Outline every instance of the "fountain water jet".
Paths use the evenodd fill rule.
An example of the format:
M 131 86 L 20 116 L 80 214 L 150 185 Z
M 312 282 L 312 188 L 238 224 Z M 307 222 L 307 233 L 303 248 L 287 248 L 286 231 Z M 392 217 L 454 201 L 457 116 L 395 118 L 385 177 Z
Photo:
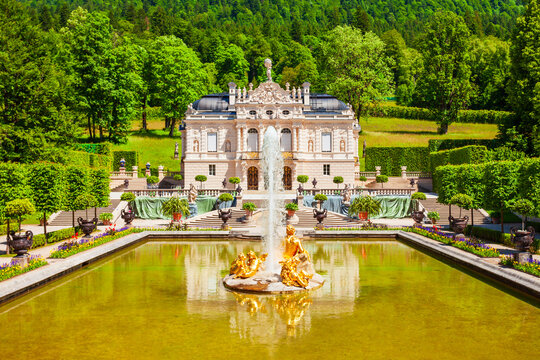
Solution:
M 267 191 L 268 197 L 266 203 L 266 207 L 268 214 L 264 236 L 265 246 L 265 250 L 268 254 L 268 258 L 266 262 L 266 270 L 273 273 L 279 273 L 280 267 L 278 261 L 278 252 L 279 240 L 284 236 L 284 228 L 282 222 L 282 215 L 281 211 L 283 201 L 279 199 L 279 195 L 283 190 L 283 186 L 282 182 L 283 174 L 283 160 L 281 152 L 278 134 L 276 130 L 273 126 L 269 126 L 264 133 L 261 161 L 265 187 Z

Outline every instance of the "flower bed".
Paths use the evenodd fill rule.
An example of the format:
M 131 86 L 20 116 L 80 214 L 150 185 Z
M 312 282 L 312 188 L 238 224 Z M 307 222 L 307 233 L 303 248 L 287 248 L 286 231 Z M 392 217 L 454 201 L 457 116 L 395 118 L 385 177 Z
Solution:
M 60 245 L 56 250 L 51 252 L 50 258 L 65 258 L 78 253 L 117 239 L 133 233 L 143 232 L 143 229 L 123 227 L 117 231 L 110 228 L 108 232 L 104 232 L 92 238 L 83 238 L 77 241 L 71 240 Z
M 40 256 L 31 256 L 28 265 L 24 267 L 22 267 L 19 265 L 12 263 L 5 264 L 0 266 L 0 281 L 6 280 L 13 277 L 27 272 L 48 264 L 45 259 Z
M 514 261 L 512 257 L 506 256 L 501 258 L 500 265 L 508 266 L 520 271 L 531 274 L 535 276 L 540 277 L 540 261 L 534 259 L 530 259 L 525 263 L 521 263 Z
M 471 242 L 470 239 L 464 238 L 459 238 L 455 240 L 452 239 L 452 234 L 444 233 L 433 228 L 417 227 L 418 228 L 410 227 L 402 230 L 415 233 L 452 246 L 482 257 L 499 257 L 500 255 L 498 250 L 485 244 Z

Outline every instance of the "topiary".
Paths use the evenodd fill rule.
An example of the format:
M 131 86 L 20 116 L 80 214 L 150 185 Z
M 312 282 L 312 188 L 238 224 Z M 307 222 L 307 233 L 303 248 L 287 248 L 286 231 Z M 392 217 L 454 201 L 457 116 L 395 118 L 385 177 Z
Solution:
M 426 200 L 427 197 L 426 197 L 425 193 L 421 192 L 416 192 L 412 194 L 411 197 L 412 200 Z
M 314 200 L 321 202 L 321 203 L 328 200 L 327 196 L 323 194 L 319 193 L 314 196 Z
M 339 189 L 339 184 L 343 183 L 344 180 L 342 176 L 336 176 L 333 178 L 333 182 L 337 185 Z
M 530 216 L 534 215 L 534 211 L 535 209 L 534 205 L 530 200 L 526 199 L 520 199 L 513 201 L 510 205 L 510 209 L 521 215 L 522 215 L 522 230 L 525 230 L 525 223 L 528 216 Z
M 303 184 L 308 182 L 309 178 L 309 176 L 305 175 L 298 175 L 297 177 L 297 181 Z
M 219 199 L 220 202 L 224 202 L 233 201 L 233 199 L 234 199 L 232 195 L 228 193 L 224 193 L 220 195 L 218 199 Z
M 468 195 L 460 193 L 459 193 L 455 195 L 450 199 L 450 204 L 453 205 L 458 206 L 460 209 L 460 218 L 461 216 L 461 209 L 469 210 L 472 208 L 473 204 L 473 199 Z
M 367 181 L 367 177 L 365 176 L 360 176 L 359 178 L 359 182 L 360 181 L 364 182 Z
M 159 178 L 156 176 L 151 176 L 147 177 L 147 183 L 150 184 L 154 184 L 159 183 Z
M 97 201 L 93 195 L 86 193 L 84 193 L 80 195 L 73 201 L 72 206 L 72 208 L 76 210 L 86 210 L 86 217 L 88 220 L 88 208 L 97 206 Z
M 387 175 L 380 175 L 376 176 L 376 182 L 381 184 L 384 189 L 384 185 L 383 184 L 389 181 L 389 180 Z
M 257 208 L 255 204 L 251 202 L 247 202 L 242 205 L 242 209 L 248 211 L 254 212 Z
M 298 209 L 298 205 L 296 203 L 292 202 L 287 204 L 286 204 L 285 208 L 286 210 L 297 211 Z
M 174 175 L 173 179 L 177 181 L 181 181 L 183 179 L 182 175 L 178 174 Z
M 9 218 L 16 218 L 18 221 L 19 234 L 21 231 L 21 223 L 25 215 L 30 215 L 36 211 L 34 206 L 27 197 L 22 199 L 16 199 L 6 203 L 5 210 L 4 209 L 5 215 Z
M 231 177 L 228 179 L 229 183 L 234 184 L 239 184 L 241 181 L 242 180 L 238 177 Z
M 127 192 L 122 193 L 120 200 L 121 199 L 122 201 L 126 201 L 130 202 L 133 201 L 136 197 L 133 193 Z
M 207 181 L 207 177 L 204 175 L 197 175 L 195 178 L 195 180 L 200 182 L 201 184 L 201 189 L 202 187 L 202 183 L 206 181 Z

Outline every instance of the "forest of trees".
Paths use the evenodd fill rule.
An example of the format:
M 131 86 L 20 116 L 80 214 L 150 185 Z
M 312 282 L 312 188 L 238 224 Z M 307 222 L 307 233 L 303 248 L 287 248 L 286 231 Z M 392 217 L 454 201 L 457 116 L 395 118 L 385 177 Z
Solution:
M 140 118 L 145 128 L 145 109 L 150 106 L 160 108 L 172 135 L 188 104 L 206 93 L 225 91 L 227 82 L 233 81 L 242 87 L 265 79 L 264 58 L 272 58 L 275 81 L 293 86 L 309 81 L 314 92 L 329 92 L 351 103 L 360 117 L 371 101 L 392 95 L 403 105 L 428 106 L 437 101 L 441 128 L 462 108 L 522 111 L 529 125 L 507 124 L 503 131 L 516 132 L 530 139 L 537 130 L 536 102 L 523 100 L 523 95 L 509 96 L 509 91 L 524 84 L 512 82 L 514 78 L 535 76 L 534 70 L 519 68 L 520 49 L 531 45 L 536 52 L 539 46 L 526 36 L 520 38 L 516 26 L 535 31 L 536 27 L 520 23 L 526 7 L 513 1 L 418 1 L 414 2 L 303 0 L 234 0 L 54 1 L 32 1 L 0 0 L 0 130 L 0 160 L 31 161 L 39 157 L 53 159 L 58 146 L 68 146 L 86 131 L 91 141 L 124 142 L 133 119 Z M 537 0 L 530 0 L 529 21 L 538 22 Z M 533 148 L 532 142 L 524 139 L 522 147 Z M 519 49 L 512 45 L 513 39 L 521 40 Z M 535 81 L 525 84 L 533 89 Z

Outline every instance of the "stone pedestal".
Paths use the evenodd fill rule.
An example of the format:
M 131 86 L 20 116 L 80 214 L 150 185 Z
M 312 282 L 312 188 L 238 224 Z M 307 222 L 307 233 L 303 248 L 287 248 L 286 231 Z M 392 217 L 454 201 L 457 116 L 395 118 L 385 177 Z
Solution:
M 159 180 L 162 180 L 164 177 L 165 176 L 164 172 L 164 168 L 161 164 L 158 168 L 158 176 Z
M 28 266 L 29 262 L 29 258 L 28 254 L 23 255 L 15 256 L 11 261 L 11 263 L 19 266 L 24 267 Z
M 513 256 L 514 261 L 518 262 L 519 263 L 525 263 L 532 259 L 532 255 L 528 252 L 516 252 L 518 253 L 514 253 Z
M 375 166 L 376 173 L 376 177 L 377 176 L 381 175 L 381 166 Z
M 126 174 L 126 168 L 124 167 L 120 167 L 119 170 L 119 172 L 121 176 L 125 176 Z
M 236 199 L 236 207 L 241 209 L 243 205 L 242 195 L 241 194 L 237 194 Z
M 298 223 L 299 221 L 299 219 L 295 212 L 295 214 L 291 217 L 287 216 L 286 223 L 288 225 L 293 225 Z
M 297 197 L 297 203 L 299 208 L 303 207 L 304 206 L 303 203 L 304 195 L 302 194 L 298 194 Z
M 408 178 L 407 177 L 406 173 L 407 169 L 407 166 L 401 166 L 401 177 L 404 179 Z

